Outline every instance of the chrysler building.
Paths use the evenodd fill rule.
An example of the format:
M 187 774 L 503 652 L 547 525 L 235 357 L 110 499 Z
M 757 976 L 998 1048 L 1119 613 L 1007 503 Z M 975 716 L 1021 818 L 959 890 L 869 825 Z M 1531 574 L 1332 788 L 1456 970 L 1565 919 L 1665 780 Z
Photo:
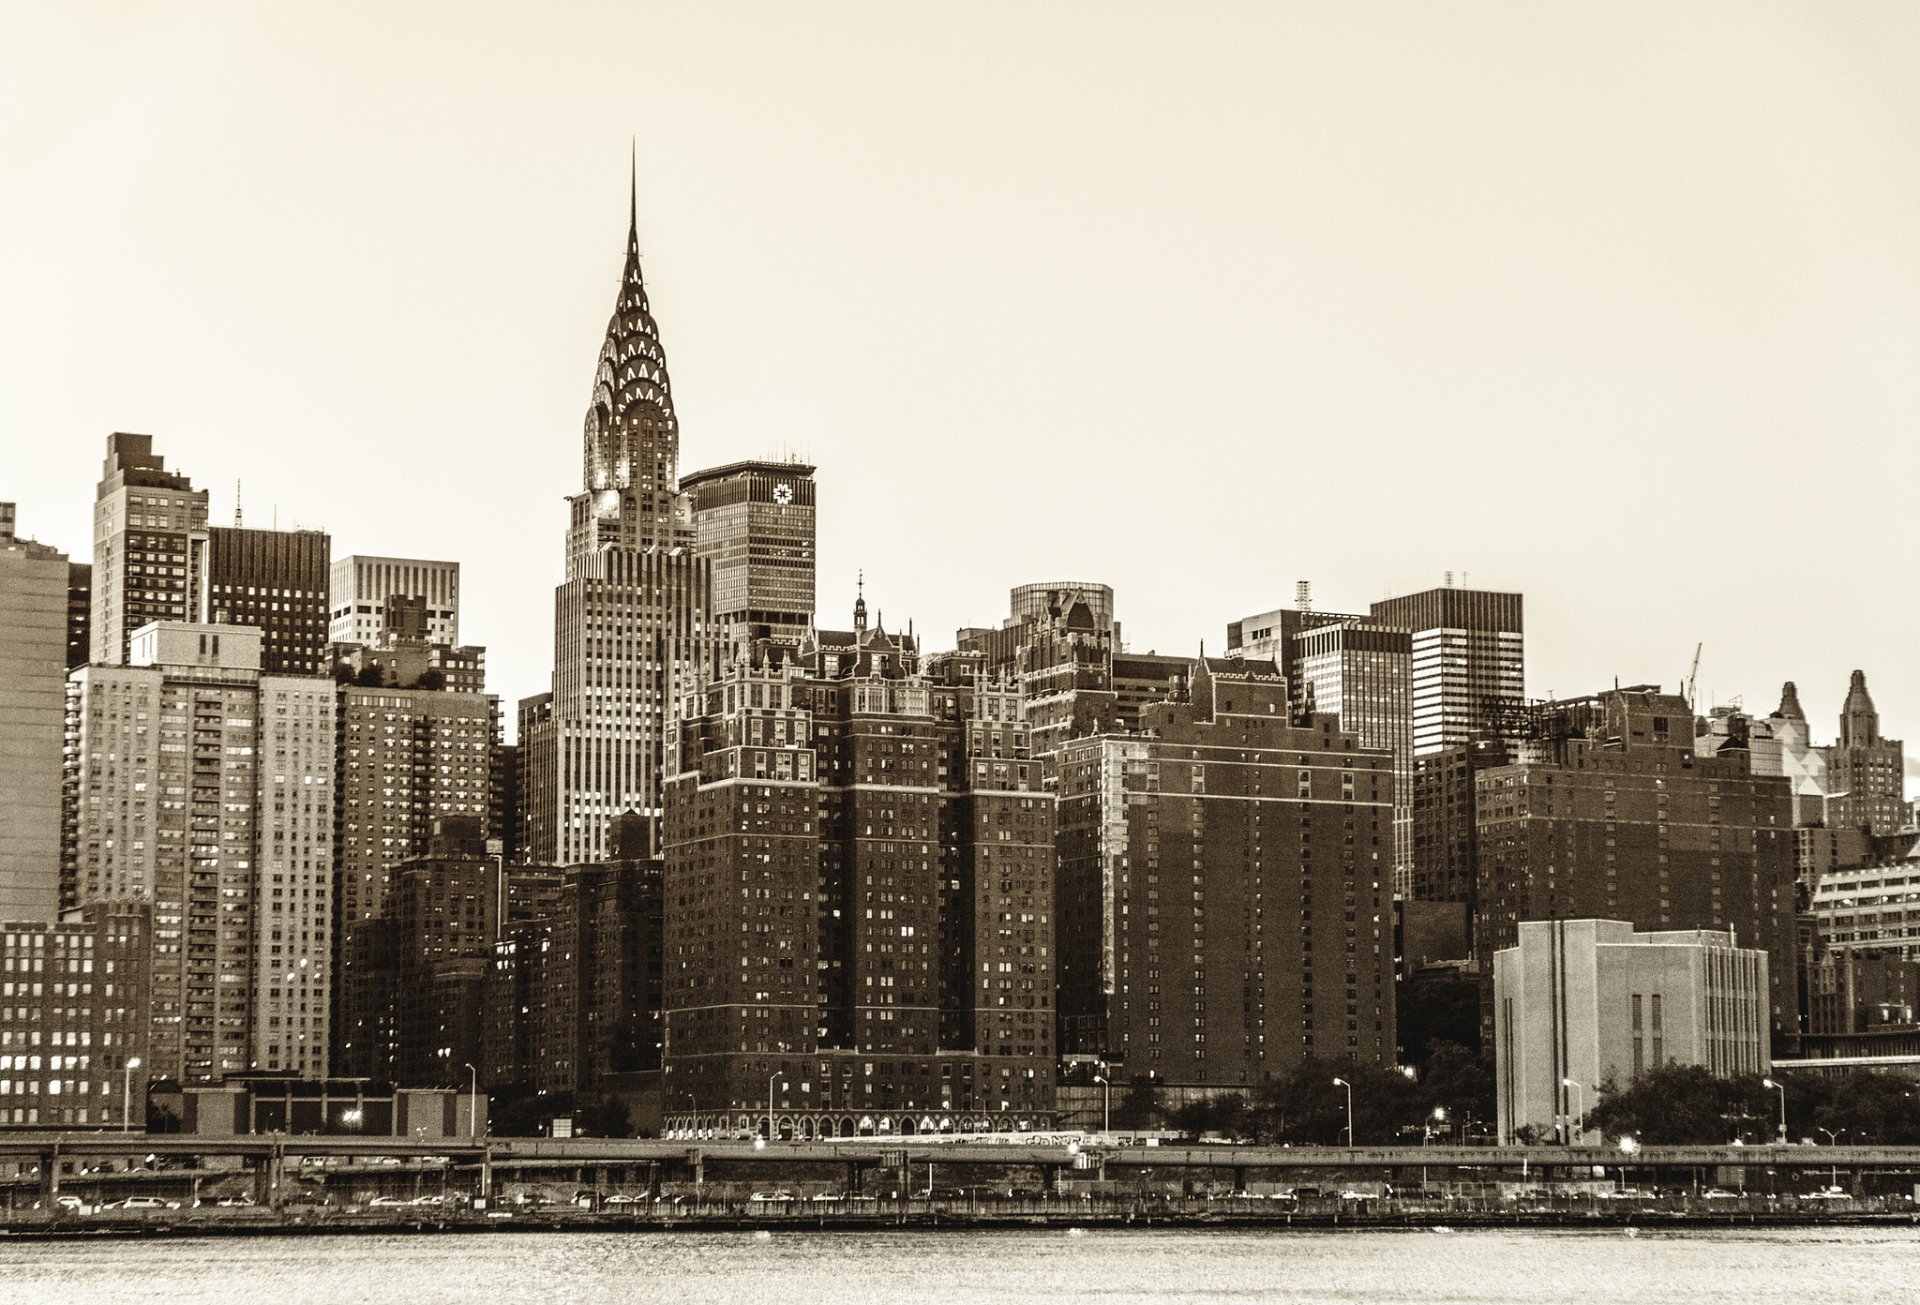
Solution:
M 570 497 L 564 580 L 555 594 L 554 667 L 551 692 L 521 701 L 519 730 L 524 760 L 526 850 L 533 861 L 567 865 L 606 858 L 613 819 L 626 812 L 644 813 L 658 829 L 663 746 L 672 709 L 711 656 L 711 567 L 695 553 L 691 503 L 678 484 L 678 428 L 664 351 L 642 279 L 637 232 L 637 199 L 631 199 L 626 255 L 617 299 L 599 356 L 584 424 L 582 488 Z

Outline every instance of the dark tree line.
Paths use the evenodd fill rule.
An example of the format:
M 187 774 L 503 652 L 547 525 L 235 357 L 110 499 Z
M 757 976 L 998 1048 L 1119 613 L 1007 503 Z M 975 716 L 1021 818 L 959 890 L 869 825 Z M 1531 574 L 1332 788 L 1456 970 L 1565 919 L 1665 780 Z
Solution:
M 1438 1042 L 1431 1047 L 1423 1069 L 1412 1076 L 1396 1068 L 1332 1060 L 1309 1060 L 1287 1075 L 1239 1093 L 1224 1094 L 1175 1109 L 1163 1120 L 1168 1127 L 1193 1135 L 1213 1135 L 1262 1144 L 1340 1145 L 1346 1142 L 1348 1094 L 1336 1077 L 1352 1085 L 1353 1140 L 1357 1146 L 1418 1142 L 1430 1135 L 1437 1143 L 1458 1138 L 1472 1125 L 1489 1123 L 1494 1117 L 1494 1079 L 1487 1061 L 1457 1043 Z M 1116 1127 L 1141 1127 L 1121 1123 L 1119 1108 L 1115 1110 Z
M 1758 1077 L 1718 1077 L 1702 1066 L 1667 1065 L 1646 1071 L 1624 1087 L 1602 1083 L 1598 1105 L 1585 1116 L 1586 1128 L 1600 1131 L 1609 1141 L 1630 1136 L 1647 1145 L 1723 1144 L 1738 1139 L 1748 1143 L 1768 1143 L 1778 1138 L 1781 1096 Z M 1920 1084 L 1890 1075 L 1854 1071 L 1832 1077 L 1808 1073 L 1786 1074 L 1776 1080 L 1784 1085 L 1788 1140 L 1846 1144 L 1920 1145 Z

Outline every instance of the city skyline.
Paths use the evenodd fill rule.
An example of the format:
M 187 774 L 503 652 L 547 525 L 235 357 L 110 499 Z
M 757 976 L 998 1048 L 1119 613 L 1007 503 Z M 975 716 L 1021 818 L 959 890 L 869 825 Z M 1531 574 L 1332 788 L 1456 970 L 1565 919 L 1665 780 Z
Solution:
M 1067 573 L 1111 585 L 1132 648 L 1191 654 L 1247 612 L 1282 606 L 1300 577 L 1337 611 L 1455 581 L 1528 595 L 1528 697 L 1649 681 L 1675 688 L 1702 642 L 1701 698 L 1765 711 L 1796 680 L 1817 738 L 1833 738 L 1849 671 L 1863 667 L 1893 736 L 1920 710 L 1885 596 L 1899 580 L 1899 525 L 1859 493 L 1911 465 L 1891 435 L 1920 408 L 1897 363 L 1920 338 L 1920 263 L 1895 235 L 1920 207 L 1920 174 L 1895 152 L 1916 98 L 1888 76 L 1916 34 L 1778 9 L 1732 54 L 1671 53 L 1640 119 L 1602 74 L 1625 57 L 1619 32 L 1585 31 L 1588 107 L 1523 62 L 1575 19 L 1505 23 L 1486 96 L 1463 96 L 1444 63 L 1474 31 L 1408 15 L 1425 42 L 1387 62 L 1410 81 L 1391 106 L 1371 110 L 1309 76 L 1312 54 L 1350 72 L 1381 34 L 1362 19 L 1225 17 L 1182 34 L 1225 70 L 1217 88 L 1186 77 L 1160 119 L 1120 93 L 1153 33 L 1137 12 L 1081 47 L 1062 18 L 1032 17 L 1031 47 L 1063 56 L 1049 70 L 993 62 L 982 30 L 957 20 L 924 88 L 891 75 L 916 33 L 890 23 L 824 52 L 853 88 L 897 95 L 906 122 L 882 129 L 865 109 L 823 95 L 783 125 L 768 102 L 729 108 L 679 73 L 627 97 L 577 97 L 517 135 L 444 121 L 479 104 L 479 81 L 441 55 L 445 104 L 381 81 L 379 58 L 324 44 L 299 69 L 353 75 L 371 92 L 346 122 L 391 114 L 388 144 L 326 133 L 326 110 L 257 77 L 219 85 L 262 110 L 241 122 L 214 115 L 217 90 L 172 89 L 151 124 L 110 131 L 144 83 L 132 74 L 89 111 L 5 140 L 35 202 L 7 215 L 5 337 L 25 379 L 0 400 L 15 464 L 20 533 L 84 559 L 94 471 L 107 432 L 141 431 L 228 523 L 240 479 L 250 524 L 326 528 L 337 553 L 449 559 L 463 564 L 468 638 L 489 648 L 489 687 L 507 703 L 540 692 L 551 643 L 542 617 L 577 452 L 580 391 L 617 262 L 628 134 L 640 130 L 639 242 L 684 425 L 682 471 L 791 452 L 818 466 L 821 623 L 843 625 L 861 567 L 875 608 L 943 648 L 960 626 L 995 624 L 1008 587 Z M 651 68 L 675 48 L 768 57 L 750 38 L 656 15 Z M 936 96 L 982 70 L 1008 74 L 1012 93 L 974 123 L 942 118 Z M 192 19 L 136 21 L 101 66 L 195 34 Z M 228 30 L 224 51 L 272 59 L 294 19 Z M 1437 87 L 1453 96 L 1409 144 L 1380 134 Z M 1354 118 L 1320 137 L 1290 75 Z M 1527 132 L 1493 111 L 1529 88 L 1542 119 Z M 1233 103 L 1274 134 L 1214 132 Z M 1455 179 L 1418 160 L 1417 143 L 1451 145 Z M 1519 167 L 1464 129 L 1502 126 Z M 870 159 L 831 128 L 858 121 L 880 150 Z M 1364 445 L 1388 450 L 1387 465 L 1315 455 Z M 985 503 L 1021 529 L 966 533 Z M 12 80 L 46 94 L 59 59 Z M 1342 227 L 1368 210 L 1427 220 Z M 51 16 L 26 38 L 75 36 Z M 1221 53 L 1234 36 L 1261 38 L 1243 58 Z M 1614 135 L 1559 152 L 1599 122 Z M 1535 454 L 1543 431 L 1577 454 Z M 539 183 L 490 188 L 494 169 Z M 1051 151 L 1025 137 L 1070 128 Z

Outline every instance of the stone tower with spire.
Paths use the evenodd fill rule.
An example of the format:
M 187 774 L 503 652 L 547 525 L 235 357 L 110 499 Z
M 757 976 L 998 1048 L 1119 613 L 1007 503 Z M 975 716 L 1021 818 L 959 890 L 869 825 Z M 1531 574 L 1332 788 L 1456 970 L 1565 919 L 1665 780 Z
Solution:
M 1830 750 L 1829 776 L 1835 827 L 1865 827 L 1877 834 L 1893 833 L 1911 823 L 1911 811 L 1904 799 L 1904 752 L 1902 742 L 1882 736 L 1878 714 L 1866 685 L 1864 671 L 1854 669 L 1840 715 L 1838 739 Z
M 710 564 L 695 552 L 690 502 L 678 483 L 679 431 L 663 347 L 644 286 L 638 245 L 636 184 L 618 295 L 598 357 L 583 429 L 583 488 L 569 499 L 564 582 L 556 589 L 553 691 L 521 703 L 521 739 L 525 752 L 526 849 L 535 861 L 571 863 L 606 859 L 613 819 L 633 811 L 658 825 L 664 741 L 677 703 L 712 664 Z

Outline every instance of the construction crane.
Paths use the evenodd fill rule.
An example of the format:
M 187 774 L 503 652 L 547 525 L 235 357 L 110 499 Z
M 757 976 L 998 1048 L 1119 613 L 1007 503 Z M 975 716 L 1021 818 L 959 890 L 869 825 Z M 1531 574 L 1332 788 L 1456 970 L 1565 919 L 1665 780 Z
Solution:
M 1697 682 L 1697 677 L 1703 646 L 1703 640 L 1697 644 L 1690 672 L 1685 683 L 1685 695 L 1690 713 L 1697 714 L 1696 700 Z

